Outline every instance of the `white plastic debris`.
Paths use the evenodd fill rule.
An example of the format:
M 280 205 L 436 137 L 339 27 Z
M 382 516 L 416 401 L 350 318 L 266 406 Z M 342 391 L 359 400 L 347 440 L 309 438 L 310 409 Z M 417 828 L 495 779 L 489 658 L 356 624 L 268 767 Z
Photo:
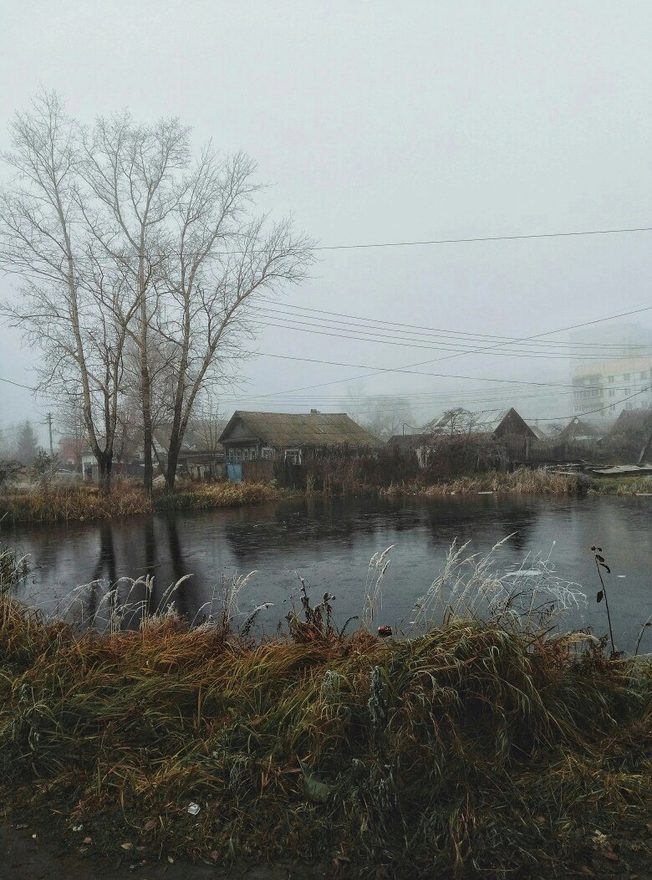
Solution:
M 188 807 L 187 811 L 190 815 L 195 816 L 200 812 L 200 807 L 197 803 L 193 802 L 191 802 Z

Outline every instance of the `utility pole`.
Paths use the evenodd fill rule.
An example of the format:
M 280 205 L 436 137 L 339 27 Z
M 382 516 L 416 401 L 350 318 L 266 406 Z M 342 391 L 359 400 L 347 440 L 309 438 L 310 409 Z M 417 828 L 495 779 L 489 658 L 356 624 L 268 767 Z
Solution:
M 49 432 L 49 440 L 50 456 L 52 457 L 54 456 L 53 443 L 52 417 L 52 413 L 48 412 L 46 419 L 46 422 L 48 426 Z

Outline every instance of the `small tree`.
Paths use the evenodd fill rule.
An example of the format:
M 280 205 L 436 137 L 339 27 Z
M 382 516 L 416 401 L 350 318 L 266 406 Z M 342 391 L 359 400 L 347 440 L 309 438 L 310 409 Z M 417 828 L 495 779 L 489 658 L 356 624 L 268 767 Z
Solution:
M 0 459 L 0 490 L 4 490 L 9 486 L 20 470 L 20 463 L 14 460 Z
M 32 465 L 39 451 L 37 440 L 31 423 L 28 419 L 21 427 L 18 437 L 16 455 L 17 458 L 23 465 L 28 466 Z
M 51 456 L 43 450 L 41 448 L 37 453 L 32 464 L 32 471 L 37 478 L 42 492 L 48 492 L 55 477 L 58 464 L 57 456 Z

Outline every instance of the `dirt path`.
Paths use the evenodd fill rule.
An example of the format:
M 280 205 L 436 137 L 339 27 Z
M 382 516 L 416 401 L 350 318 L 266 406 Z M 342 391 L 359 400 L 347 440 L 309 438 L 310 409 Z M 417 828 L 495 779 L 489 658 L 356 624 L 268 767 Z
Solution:
M 39 833 L 34 839 L 31 830 L 0 826 L 0 880 L 128 880 L 208 880 L 217 880 L 226 876 L 225 872 L 218 867 L 206 865 L 195 865 L 183 862 L 152 862 L 133 867 L 139 860 L 129 856 L 115 861 L 62 851 L 52 841 L 42 838 Z M 311 869 L 289 865 L 251 867 L 228 876 L 245 880 L 327 880 L 329 874 L 323 867 Z

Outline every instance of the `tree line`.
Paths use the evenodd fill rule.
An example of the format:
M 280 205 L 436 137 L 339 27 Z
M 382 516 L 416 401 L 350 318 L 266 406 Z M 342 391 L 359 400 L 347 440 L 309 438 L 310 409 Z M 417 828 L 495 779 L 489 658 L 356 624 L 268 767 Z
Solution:
M 256 210 L 257 183 L 255 162 L 243 153 L 220 157 L 210 144 L 194 154 L 189 129 L 176 119 L 164 119 L 152 125 L 137 122 L 127 113 L 99 119 L 89 128 L 67 114 L 57 94 L 39 94 L 27 111 L 16 113 L 11 125 L 11 150 L 2 156 L 12 175 L 0 198 L 0 266 L 19 278 L 19 291 L 2 303 L 2 311 L 22 331 L 28 343 L 40 352 L 38 385 L 70 412 L 79 413 L 85 440 L 97 462 L 102 488 L 109 492 L 118 439 L 127 424 L 142 443 L 145 490 L 152 490 L 154 429 L 164 423 L 169 437 L 164 470 L 167 490 L 174 489 L 179 455 L 188 425 L 202 395 L 232 380 L 245 353 L 243 342 L 255 332 L 255 301 L 303 279 L 313 255 L 311 241 L 295 232 L 289 220 L 274 222 Z

